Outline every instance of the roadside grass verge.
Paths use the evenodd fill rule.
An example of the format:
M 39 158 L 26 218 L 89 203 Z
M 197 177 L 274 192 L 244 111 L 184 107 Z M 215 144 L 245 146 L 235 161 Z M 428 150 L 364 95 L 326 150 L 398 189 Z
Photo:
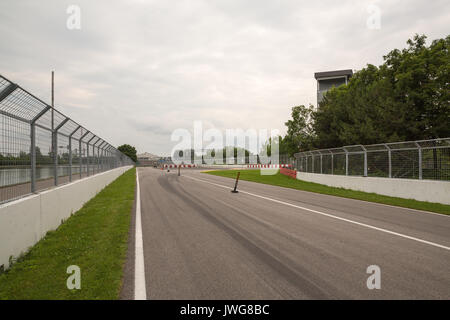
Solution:
M 30 299 L 118 299 L 122 281 L 123 266 L 126 258 L 128 234 L 131 218 L 131 212 L 134 200 L 135 182 L 135 167 L 126 172 L 106 187 L 54 231 L 48 232 L 46 236 L 15 262 L 11 268 L 0 275 L 0 299 L 11 299 L 15 300 Z M 81 271 L 81 290 L 69 290 L 66 285 L 67 280 L 70 275 L 66 273 L 67 267 L 73 265 L 79 266 Z
M 433 212 L 443 214 L 450 215 L 450 205 L 446 205 L 437 203 L 433 203 L 394 197 L 386 196 L 373 193 L 369 193 L 341 188 L 331 187 L 325 185 L 294 179 L 278 173 L 275 175 L 261 175 L 259 170 L 238 170 L 241 172 L 240 179 L 243 180 L 278 186 L 317 193 L 342 197 L 367 201 L 396 206 Z M 237 174 L 237 170 L 225 170 L 221 171 L 204 171 L 203 173 L 235 179 Z

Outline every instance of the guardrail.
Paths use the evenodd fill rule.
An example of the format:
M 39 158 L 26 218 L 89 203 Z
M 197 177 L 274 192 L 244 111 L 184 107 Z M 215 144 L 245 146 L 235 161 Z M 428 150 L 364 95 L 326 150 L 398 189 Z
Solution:
M 123 154 L 106 141 L 8 79 L 0 75 L 0 203 L 4 203 L 35 192 L 118 167 L 135 164 L 132 160 Z
M 443 180 L 450 180 L 450 138 L 415 141 L 388 143 L 369 145 L 355 145 L 329 149 L 314 150 L 295 154 L 295 165 L 298 171 L 302 172 L 354 176 L 399 178 L 416 179 Z

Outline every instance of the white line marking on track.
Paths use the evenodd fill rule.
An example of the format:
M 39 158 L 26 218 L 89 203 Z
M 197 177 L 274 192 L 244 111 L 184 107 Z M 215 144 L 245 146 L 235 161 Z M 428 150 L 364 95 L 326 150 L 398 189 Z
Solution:
M 415 241 L 433 246 L 450 251 L 450 247 L 439 244 L 418 238 L 399 233 L 385 229 L 362 223 L 330 214 L 300 206 L 296 205 L 286 202 L 259 195 L 244 191 L 240 190 L 239 192 L 256 197 L 288 206 L 300 209 L 332 218 L 375 230 L 386 233 L 404 238 Z M 194 178 L 190 176 L 185 175 L 184 177 L 213 185 L 231 190 L 231 187 L 222 185 L 205 180 L 201 179 Z
M 136 167 L 136 210 L 135 245 L 135 270 L 134 293 L 134 300 L 147 300 L 146 293 L 145 270 L 144 262 L 143 241 L 142 233 L 141 214 L 140 191 L 138 169 Z

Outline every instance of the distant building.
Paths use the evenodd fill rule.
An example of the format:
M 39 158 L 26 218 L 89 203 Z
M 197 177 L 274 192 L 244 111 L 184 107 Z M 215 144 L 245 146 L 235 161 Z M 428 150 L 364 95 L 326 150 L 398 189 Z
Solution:
M 335 71 L 319 72 L 315 73 L 315 78 L 317 81 L 317 106 L 322 101 L 325 93 L 333 87 L 339 87 L 340 85 L 347 84 L 350 78 L 351 78 L 354 72 L 350 69 L 346 70 L 339 70 Z
M 138 154 L 137 156 L 138 164 L 142 166 L 153 166 L 158 164 L 158 161 L 162 158 L 159 156 L 155 155 L 145 152 L 146 153 Z

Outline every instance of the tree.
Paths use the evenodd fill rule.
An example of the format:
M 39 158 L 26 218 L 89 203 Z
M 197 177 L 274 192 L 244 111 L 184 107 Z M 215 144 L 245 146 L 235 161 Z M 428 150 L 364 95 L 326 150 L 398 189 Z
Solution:
M 400 50 L 396 49 L 384 56 L 384 63 L 378 67 L 369 64 L 366 68 L 356 72 L 347 85 L 334 88 L 327 93 L 317 109 L 312 115 L 312 127 L 315 135 L 313 145 L 318 148 L 326 148 L 354 144 L 366 144 L 399 141 L 441 138 L 450 136 L 450 91 L 447 86 L 450 81 L 450 36 L 433 41 L 428 48 L 425 44 L 426 37 L 417 35 L 411 40 L 407 40 L 408 48 Z
M 129 158 L 135 162 L 137 162 L 137 152 L 136 148 L 128 144 L 125 144 L 118 147 L 118 150 L 129 157 Z
M 287 121 L 285 124 L 287 127 L 287 133 L 285 137 L 280 139 L 280 143 L 279 150 L 280 154 L 288 154 L 292 157 L 294 153 L 301 151 L 308 150 L 313 146 L 314 135 L 312 117 L 314 110 L 313 106 L 306 107 L 303 105 L 292 107 L 291 115 L 292 119 Z

